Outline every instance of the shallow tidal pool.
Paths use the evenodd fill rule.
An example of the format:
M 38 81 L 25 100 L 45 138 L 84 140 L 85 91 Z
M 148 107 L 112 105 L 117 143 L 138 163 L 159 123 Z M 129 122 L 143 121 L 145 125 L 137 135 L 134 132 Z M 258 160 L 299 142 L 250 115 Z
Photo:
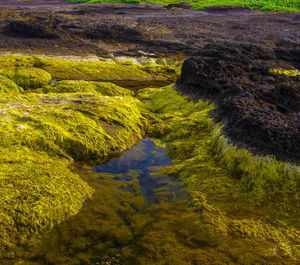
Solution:
M 259 157 L 245 149 L 234 146 L 222 132 L 222 124 L 212 119 L 211 112 L 216 106 L 211 102 L 190 99 L 179 92 L 173 84 L 180 72 L 180 62 L 156 61 L 152 62 L 84 60 L 79 61 L 33 56 L 10 55 L 0 57 L 1 68 L 0 133 L 0 255 L 0 264 L 42 265 L 46 264 L 87 265 L 92 264 L 157 265 L 243 264 L 298 264 L 300 240 L 299 231 L 299 168 L 271 157 Z
M 166 152 L 166 145 L 157 140 L 147 138 L 140 141 L 138 145 L 103 164 L 91 167 L 87 166 L 79 170 L 80 174 L 95 190 L 94 197 L 86 202 L 78 214 L 52 228 L 50 232 L 43 237 L 39 243 L 24 248 L 22 256 L 27 256 L 26 261 L 21 259 L 19 264 L 152 264 L 146 260 L 169 260 L 171 264 L 180 264 L 181 254 L 178 250 L 182 248 L 200 247 L 209 243 L 209 236 L 196 224 L 200 214 L 195 212 L 187 204 L 187 195 L 178 180 L 160 173 L 160 168 L 171 165 L 170 161 Z

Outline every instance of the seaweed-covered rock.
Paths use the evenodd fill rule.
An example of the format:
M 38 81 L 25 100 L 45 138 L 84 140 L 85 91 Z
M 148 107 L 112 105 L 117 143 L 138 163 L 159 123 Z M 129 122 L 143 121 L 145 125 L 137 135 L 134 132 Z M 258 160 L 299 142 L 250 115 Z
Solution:
M 44 93 L 75 93 L 82 92 L 95 93 L 99 93 L 103 95 L 112 96 L 132 96 L 134 92 L 118 86 L 114 84 L 107 82 L 86 81 L 82 80 L 65 80 L 61 81 L 58 81 L 39 90 Z
M 82 93 L 43 94 L 30 93 L 19 95 L 2 94 L 0 104 L 0 165 L 0 257 L 10 257 L 14 255 L 15 245 L 36 233 L 45 230 L 78 211 L 83 201 L 91 196 L 92 190 L 79 176 L 70 169 L 71 163 L 77 160 L 101 159 L 106 158 L 114 152 L 120 152 L 132 146 L 135 142 L 143 137 L 145 122 L 137 106 L 139 101 L 130 96 L 104 96 L 96 92 L 92 93 Z
M 14 252 L 15 244 L 20 241 L 24 240 L 29 236 L 40 231 L 45 231 L 65 218 L 78 212 L 84 200 L 91 196 L 93 189 L 76 174 L 69 169 L 70 160 L 50 156 L 44 152 L 40 152 L 21 146 L 16 145 L 3 148 L 0 148 L 0 161 L 1 165 L 0 178 L 0 257 L 14 257 Z M 5 137 L 12 137 L 8 135 Z
M 0 105 L 2 124 L 0 131 L 0 142 L 2 147 L 8 147 L 16 143 L 26 146 L 35 150 L 45 151 L 52 155 L 63 156 L 79 160 L 102 158 L 109 155 L 115 151 L 120 151 L 128 148 L 139 139 L 142 138 L 144 131 L 144 120 L 137 106 L 137 100 L 131 97 L 111 97 L 87 93 L 62 94 L 40 95 L 31 93 L 21 97 L 2 97 L 2 101 Z
M 40 88 L 50 83 L 51 79 L 51 75 L 47 72 L 45 70 L 33 67 L 12 67 L 10 68 L 4 68 L 0 69 L 0 73 L 5 76 L 12 80 L 18 85 L 26 89 Z
M 23 93 L 24 91 L 24 90 L 12 81 L 9 79 L 5 77 L 0 75 L 0 93 L 4 93 L 15 94 Z
M 122 60 L 109 60 L 105 61 L 96 59 L 74 60 L 61 58 L 38 56 L 30 56 L 10 54 L 11 55 L 0 56 L 0 64 L 2 69 L 7 68 L 21 67 L 32 68 L 39 68 L 44 70 L 51 74 L 52 78 L 58 80 L 96 80 L 108 82 L 112 80 L 137 80 L 141 81 L 145 80 L 149 81 L 154 79 L 157 81 L 169 81 L 169 83 L 174 82 L 180 73 L 181 63 L 167 63 L 162 60 L 152 61 L 154 60 L 130 60 L 126 59 Z
M 219 236 L 224 237 L 217 239 L 218 248 L 214 244 L 210 252 L 209 246 L 205 247 L 207 260 L 198 264 L 210 263 L 218 254 L 220 249 L 224 250 L 225 255 L 235 259 L 237 264 L 249 264 L 259 262 L 270 264 L 293 264 L 299 256 L 299 210 L 299 192 L 300 171 L 297 167 L 269 156 L 262 157 L 254 155 L 246 149 L 235 147 L 222 133 L 222 124 L 215 123 L 209 112 L 216 106 L 209 101 L 197 100 L 190 100 L 188 96 L 183 96 L 171 86 L 155 90 L 147 88 L 139 91 L 137 97 L 144 101 L 145 105 L 154 117 L 162 119 L 167 129 L 162 139 L 168 143 L 168 152 L 174 163 L 168 167 L 164 167 L 161 171 L 180 179 L 182 183 L 187 185 L 190 201 L 199 214 L 203 223 L 199 224 L 207 231 L 212 231 L 215 239 Z
M 284 61 L 281 52 L 278 56 L 277 51 L 263 50 L 253 46 L 245 46 L 241 45 L 233 48 L 209 46 L 199 52 L 199 56 L 190 59 L 184 62 L 181 75 L 177 82 L 177 86 L 181 91 L 194 97 L 204 97 L 217 101 L 219 108 L 214 112 L 217 118 L 221 117 L 226 123 L 224 130 L 231 139 L 240 144 L 244 144 L 261 152 L 275 155 L 279 158 L 284 160 L 288 159 L 300 162 L 300 116 L 299 112 L 300 92 L 300 76 L 296 76 L 297 71 L 293 70 L 293 64 L 297 65 L 300 61 L 300 57 L 294 57 L 295 53 L 285 53 Z M 291 69 L 294 76 L 289 76 L 278 71 L 270 70 L 277 67 Z

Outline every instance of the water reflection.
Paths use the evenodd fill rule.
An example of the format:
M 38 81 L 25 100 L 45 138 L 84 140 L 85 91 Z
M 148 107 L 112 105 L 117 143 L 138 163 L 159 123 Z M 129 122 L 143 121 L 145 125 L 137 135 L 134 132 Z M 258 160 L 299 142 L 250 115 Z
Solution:
M 124 152 L 121 157 L 110 160 L 108 163 L 93 167 L 93 171 L 99 173 L 106 173 L 115 175 L 114 179 L 126 181 L 137 179 L 140 185 L 141 191 L 148 203 L 157 203 L 164 199 L 169 201 L 177 199 L 183 199 L 185 195 L 180 186 L 178 180 L 159 173 L 159 169 L 172 164 L 167 155 L 165 146 L 161 145 L 159 146 L 153 142 L 150 138 L 146 138 L 130 150 Z
M 19 255 L 20 259 L 15 264 L 26 264 L 30 265 L 47 264 L 81 265 L 86 264 L 118 264 L 131 265 L 138 264 L 142 265 L 153 264 L 196 264 L 197 260 L 201 256 L 205 257 L 207 251 L 203 247 L 212 245 L 212 240 L 208 233 L 207 229 L 200 225 L 200 216 L 187 206 L 178 183 L 174 180 L 159 173 L 159 168 L 171 164 L 163 148 L 159 148 L 149 139 L 145 139 L 140 144 L 129 151 L 124 152 L 122 156 L 103 165 L 96 166 L 91 169 L 80 170 L 80 174 L 86 179 L 95 190 L 93 198 L 85 203 L 80 212 L 66 221 L 59 224 L 34 245 L 22 250 Z

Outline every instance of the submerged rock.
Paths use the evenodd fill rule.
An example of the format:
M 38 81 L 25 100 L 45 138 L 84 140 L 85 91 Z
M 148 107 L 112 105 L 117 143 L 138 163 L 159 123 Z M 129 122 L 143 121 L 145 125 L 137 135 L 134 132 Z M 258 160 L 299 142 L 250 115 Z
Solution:
M 246 46 L 240 45 L 232 48 L 208 46 L 199 52 L 199 56 L 190 59 L 184 62 L 181 75 L 177 82 L 177 86 L 181 91 L 194 97 L 205 97 L 216 101 L 218 105 L 217 114 L 226 122 L 225 131 L 229 137 L 237 143 L 242 144 L 261 152 L 277 155 L 278 159 L 300 161 L 300 104 L 300 77 L 283 75 L 272 73 L 269 69 L 277 66 L 291 69 L 300 62 L 300 57 L 295 56 L 295 52 L 286 52 L 284 58 L 282 52 L 260 49 L 254 46 Z

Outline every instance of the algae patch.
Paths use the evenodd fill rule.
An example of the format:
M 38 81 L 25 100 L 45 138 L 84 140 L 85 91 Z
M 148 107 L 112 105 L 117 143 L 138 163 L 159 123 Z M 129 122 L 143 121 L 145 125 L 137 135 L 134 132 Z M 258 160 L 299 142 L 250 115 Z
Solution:
M 17 94 L 23 93 L 24 92 L 23 88 L 20 87 L 11 80 L 10 79 L 5 77 L 1 75 L 0 76 L 0 93 Z
M 174 87 L 170 86 L 159 90 L 149 89 L 140 90 L 137 97 L 145 103 L 146 109 L 144 113 L 156 124 L 165 123 L 165 128 L 162 133 L 163 139 L 169 144 L 168 151 L 173 160 L 174 164 L 163 169 L 164 173 L 169 174 L 180 179 L 188 188 L 191 204 L 202 215 L 207 230 L 216 235 L 223 235 L 223 240 L 220 239 L 218 248 L 229 254 L 237 264 L 251 264 L 259 261 L 268 264 L 279 264 L 289 262 L 293 264 L 299 255 L 299 214 L 297 210 L 299 206 L 299 184 L 300 176 L 299 169 L 292 165 L 278 161 L 272 157 L 257 157 L 244 149 L 239 149 L 231 144 L 222 134 L 222 125 L 214 122 L 208 113 L 214 108 L 213 104 L 199 100 L 193 101 L 179 94 Z
M 44 87 L 34 92 L 51 93 L 66 93 L 85 92 L 97 94 L 98 93 L 108 96 L 133 96 L 134 92 L 111 83 L 107 82 L 86 81 L 82 80 L 65 80 L 61 81 L 58 81 L 50 85 Z
M 16 83 L 16 84 L 25 89 L 29 89 L 42 87 L 50 83 L 51 79 L 51 75 L 47 72 L 41 69 L 32 67 L 14 67 L 10 68 L 0 68 L 0 74 L 1 74 L 7 77 Z
M 0 172 L 0 250 L 1 260 L 15 262 L 15 256 L 21 256 L 19 246 L 40 233 L 54 227 L 42 242 L 43 247 L 37 249 L 31 254 L 43 261 L 58 264 L 69 264 L 68 256 L 81 263 L 120 264 L 206 264 L 210 263 L 253 264 L 294 264 L 299 256 L 299 169 L 292 165 L 278 161 L 271 157 L 257 157 L 246 150 L 235 147 L 222 134 L 222 125 L 213 121 L 209 112 L 216 107 L 208 102 L 191 100 L 179 94 L 173 86 L 141 89 L 134 98 L 134 92 L 108 82 L 94 81 L 100 79 L 173 80 L 178 73 L 180 64 L 155 61 L 138 62 L 133 60 L 107 61 L 93 60 L 79 61 L 38 56 L 7 55 L 0 57 L 0 86 L 1 90 L 0 111 L 0 160 L 2 166 Z M 174 163 L 158 169 L 163 173 L 177 178 L 185 185 L 188 192 L 190 208 L 183 202 L 169 203 L 165 201 L 145 207 L 147 196 L 143 194 L 140 169 L 124 173 L 125 182 L 121 175 L 96 174 L 87 169 L 79 171 L 74 167 L 74 162 L 102 161 L 131 147 L 145 135 L 161 139 L 155 141 L 158 147 L 168 147 L 168 153 Z M 91 199 L 87 201 L 77 216 L 69 217 L 78 212 L 84 200 L 91 198 L 93 190 L 102 190 Z M 169 191 L 160 186 L 154 193 L 168 197 Z M 31 76 L 39 77 L 39 70 L 49 72 L 40 81 Z M 66 231 L 60 241 L 57 236 L 62 230 Z M 22 78 L 14 74 L 24 71 Z M 50 84 L 52 78 L 60 80 Z M 57 255 L 57 245 L 62 252 Z
M 0 226 L 1 236 L 0 255 L 4 258 L 13 258 L 16 250 L 16 245 L 26 241 L 34 235 L 46 230 L 61 221 L 78 212 L 84 200 L 91 197 L 93 190 L 73 171 L 71 166 L 74 161 L 103 159 L 115 152 L 119 152 L 129 148 L 137 141 L 143 137 L 148 124 L 147 119 L 141 114 L 139 106 L 140 102 L 132 96 L 133 92 L 110 83 L 90 81 L 70 80 L 64 80 L 50 84 L 51 78 L 57 78 L 56 74 L 62 73 L 69 77 L 78 77 L 75 68 L 79 67 L 81 72 L 90 78 L 93 74 L 114 75 L 120 78 L 131 75 L 127 70 L 137 71 L 137 75 L 151 77 L 142 67 L 131 64 L 108 62 L 80 62 L 59 60 L 54 58 L 40 58 L 36 56 L 9 56 L 0 56 L 1 88 L 0 113 L 0 159 L 1 163 L 0 180 L 1 205 L 0 210 Z M 44 69 L 49 69 L 51 73 L 47 73 Z
M 300 71 L 296 70 L 291 70 L 276 68 L 272 68 L 268 70 L 272 73 L 279 74 L 283 74 L 289 76 L 296 76 L 300 75 Z
M 112 80 L 158 80 L 175 82 L 180 73 L 181 62 L 166 61 L 161 59 L 155 60 L 135 59 L 137 60 L 122 58 L 115 60 L 87 59 L 81 59 L 77 60 L 62 58 L 39 56 L 30 56 L 11 54 L 9 55 L 1 56 L 0 63 L 1 68 L 12 68 L 16 67 L 24 69 L 30 67 L 41 69 L 51 74 L 53 79 L 62 80 L 74 79 L 111 81 Z

